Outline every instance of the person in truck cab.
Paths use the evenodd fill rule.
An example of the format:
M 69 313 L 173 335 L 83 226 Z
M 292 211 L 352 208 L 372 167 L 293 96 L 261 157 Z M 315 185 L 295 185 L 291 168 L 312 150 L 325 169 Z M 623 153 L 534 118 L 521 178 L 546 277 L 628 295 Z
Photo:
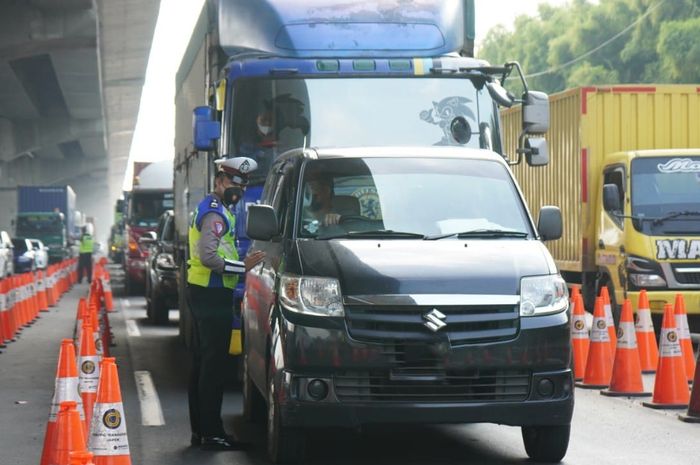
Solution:
M 258 164 L 245 156 L 219 161 L 219 171 L 215 174 L 215 189 L 201 201 L 194 213 L 189 232 L 189 242 L 190 256 L 187 273 L 189 306 L 191 310 L 194 330 L 193 359 L 188 396 L 192 435 L 191 444 L 206 450 L 238 450 L 242 445 L 225 432 L 221 416 L 226 363 L 229 345 L 233 315 L 233 292 L 240 277 L 263 260 L 265 255 L 261 252 L 250 253 L 243 261 L 239 260 L 236 245 L 235 223 L 236 219 L 229 209 L 241 199 L 250 173 L 256 170 Z

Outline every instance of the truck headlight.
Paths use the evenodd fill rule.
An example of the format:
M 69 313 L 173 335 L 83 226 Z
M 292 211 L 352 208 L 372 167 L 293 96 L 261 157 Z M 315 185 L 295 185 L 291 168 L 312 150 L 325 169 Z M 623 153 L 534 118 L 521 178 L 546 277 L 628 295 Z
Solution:
M 520 286 L 521 292 L 520 315 L 525 317 L 552 314 L 564 311 L 568 305 L 568 294 L 566 284 L 560 275 L 548 275 L 546 276 L 525 277 L 521 279 Z
M 628 272 L 628 278 L 631 284 L 639 288 L 654 287 L 666 287 L 667 285 L 660 267 L 658 263 L 644 258 L 630 255 L 626 258 L 625 265 Z
M 169 253 L 160 253 L 156 259 L 156 266 L 161 269 L 167 270 L 171 270 L 176 268 L 174 260 L 173 255 Z
M 344 311 L 339 283 L 335 278 L 303 277 L 283 274 L 280 279 L 279 288 L 280 299 L 284 307 L 288 310 L 307 315 L 340 317 L 344 316 Z
M 640 288 L 655 287 L 666 287 L 667 284 L 664 278 L 657 274 L 651 274 L 629 273 L 628 276 L 629 279 L 633 285 Z

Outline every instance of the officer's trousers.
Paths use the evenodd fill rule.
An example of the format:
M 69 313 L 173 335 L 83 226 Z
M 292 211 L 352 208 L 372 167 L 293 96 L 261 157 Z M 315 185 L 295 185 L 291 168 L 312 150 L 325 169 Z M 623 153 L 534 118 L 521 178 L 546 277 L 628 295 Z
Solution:
M 83 273 L 87 278 L 88 283 L 91 283 L 92 275 L 92 253 L 79 253 L 78 268 L 77 272 L 78 276 L 78 283 L 81 283 L 83 278 Z
M 226 375 L 225 371 L 227 364 L 233 312 L 233 290 L 223 288 L 209 288 L 188 284 L 188 301 L 192 316 L 193 331 L 192 344 L 192 364 L 188 394 L 190 418 L 192 432 L 204 436 L 221 436 L 225 433 L 221 416 L 224 386 Z

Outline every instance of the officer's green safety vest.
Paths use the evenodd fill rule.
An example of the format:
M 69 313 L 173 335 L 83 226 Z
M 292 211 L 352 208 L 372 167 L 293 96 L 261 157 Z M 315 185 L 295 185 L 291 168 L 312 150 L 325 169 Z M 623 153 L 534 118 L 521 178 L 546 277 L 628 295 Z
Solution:
M 92 236 L 88 234 L 84 234 L 81 238 L 80 248 L 79 251 L 81 254 L 84 253 L 92 253 L 93 251 L 93 240 Z
M 239 279 L 238 275 L 226 275 L 215 272 L 203 265 L 200 259 L 197 246 L 201 235 L 201 225 L 203 217 L 209 213 L 216 213 L 223 219 L 224 225 L 217 253 L 221 258 L 237 261 L 239 258 L 235 242 L 235 218 L 214 195 L 209 195 L 200 203 L 195 211 L 189 230 L 189 243 L 190 257 L 188 261 L 187 282 L 203 287 L 224 288 L 234 289 Z

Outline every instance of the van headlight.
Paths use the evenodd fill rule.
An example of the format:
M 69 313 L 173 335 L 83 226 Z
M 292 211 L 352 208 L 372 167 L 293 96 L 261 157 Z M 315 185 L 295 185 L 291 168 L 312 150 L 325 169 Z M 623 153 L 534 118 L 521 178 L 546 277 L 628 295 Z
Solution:
M 526 277 L 522 278 L 520 284 L 521 292 L 520 315 L 525 317 L 552 314 L 564 311 L 568 305 L 568 294 L 566 284 L 560 275 L 548 275 L 544 276 Z
M 333 278 L 311 277 L 302 277 L 283 274 L 280 279 L 279 288 L 279 294 L 282 305 L 288 310 L 307 315 L 340 317 L 344 316 L 344 312 L 339 282 Z

